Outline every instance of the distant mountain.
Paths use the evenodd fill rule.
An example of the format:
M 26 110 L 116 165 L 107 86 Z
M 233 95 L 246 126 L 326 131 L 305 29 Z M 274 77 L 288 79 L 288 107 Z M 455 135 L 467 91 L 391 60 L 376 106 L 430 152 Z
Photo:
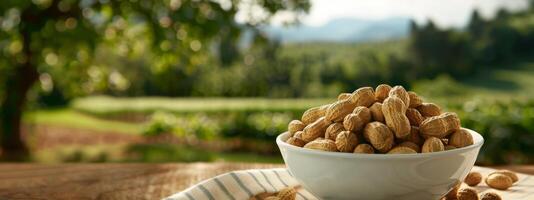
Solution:
M 410 18 L 398 17 L 379 20 L 364 20 L 352 18 L 343 18 L 335 19 L 319 27 L 303 25 L 287 27 L 274 26 L 270 26 L 263 28 L 269 37 L 285 42 L 297 42 L 320 41 L 343 42 L 349 42 L 372 41 L 391 39 L 404 37 L 408 35 Z

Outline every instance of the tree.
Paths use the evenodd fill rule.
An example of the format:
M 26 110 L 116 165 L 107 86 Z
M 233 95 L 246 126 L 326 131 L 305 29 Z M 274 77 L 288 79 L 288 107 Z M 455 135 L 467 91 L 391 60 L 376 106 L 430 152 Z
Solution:
M 221 34 L 225 41 L 235 41 L 244 26 L 251 27 L 268 22 L 275 13 L 282 11 L 288 11 L 298 17 L 308 11 L 310 6 L 309 2 L 304 0 L 242 1 L 174 0 L 103 1 L 93 0 L 4 0 L 0 5 L 1 22 L 0 45 L 4 50 L 0 55 L 0 71 L 3 75 L 0 79 L 3 91 L 0 95 L 0 142 L 3 152 L 2 156 L 7 160 L 23 159 L 29 154 L 20 132 L 21 118 L 28 92 L 39 79 L 45 80 L 59 68 L 68 72 L 60 77 L 51 77 L 57 81 L 69 79 L 81 82 L 86 79 L 87 67 L 93 62 L 90 58 L 99 44 L 106 42 L 120 42 L 134 27 L 142 31 L 154 57 L 158 62 L 155 67 L 194 67 L 201 58 L 208 52 L 208 48 Z M 243 12 L 246 17 L 245 26 L 236 22 L 236 15 L 241 7 L 255 8 Z M 127 50 L 136 51 L 133 47 L 129 48 L 125 43 Z
M 474 37 L 480 37 L 485 30 L 484 31 L 485 23 L 485 22 L 480 15 L 478 11 L 478 10 L 474 9 L 472 13 L 470 19 L 469 23 L 467 28 L 470 34 Z

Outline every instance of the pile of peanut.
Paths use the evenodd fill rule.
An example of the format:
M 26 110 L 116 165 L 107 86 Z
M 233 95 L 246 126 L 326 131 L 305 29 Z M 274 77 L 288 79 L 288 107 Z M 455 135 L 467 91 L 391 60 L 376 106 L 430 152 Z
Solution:
M 464 183 L 470 187 L 465 187 L 460 183 L 456 184 L 456 186 L 441 200 L 500 200 L 502 199 L 497 193 L 489 191 L 484 193 L 479 196 L 477 190 L 472 187 L 477 186 L 483 179 L 482 175 L 478 172 L 470 172 L 464 180 Z M 518 176 L 514 172 L 507 170 L 499 170 L 489 174 L 485 179 L 486 184 L 490 187 L 495 189 L 502 190 L 506 190 L 518 181 Z
M 442 112 L 438 106 L 432 103 L 424 102 L 416 93 L 406 90 L 401 86 L 392 87 L 381 83 L 374 91 L 372 87 L 362 87 L 351 93 L 341 93 L 336 102 L 308 109 L 303 114 L 301 120 L 292 120 L 288 126 L 289 138 L 286 142 L 295 146 L 319 150 L 336 152 L 405 154 L 416 153 L 427 153 L 447 150 L 464 147 L 473 144 L 473 138 L 467 130 L 461 128 L 460 120 L 455 113 L 447 112 Z

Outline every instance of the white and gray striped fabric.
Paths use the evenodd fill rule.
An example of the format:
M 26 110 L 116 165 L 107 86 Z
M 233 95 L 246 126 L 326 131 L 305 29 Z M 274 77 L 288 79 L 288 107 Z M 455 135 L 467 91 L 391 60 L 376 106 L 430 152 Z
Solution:
M 166 200 L 244 200 L 248 200 L 258 194 L 265 193 L 275 193 L 280 190 L 289 186 L 294 187 L 299 186 L 298 182 L 291 176 L 287 169 L 283 168 L 275 169 L 260 169 L 237 171 L 224 174 L 218 176 L 204 181 L 190 187 L 185 190 L 166 198 Z M 534 200 L 534 176 L 518 173 L 519 180 L 512 187 L 505 191 L 492 189 L 487 186 L 484 181 L 474 188 L 480 193 L 491 191 L 498 193 L 503 199 L 524 200 Z M 297 187 L 297 200 L 318 200 L 313 195 L 301 187 Z M 479 172 L 485 177 L 496 169 L 493 169 L 474 166 L 472 170 Z
M 275 169 L 235 171 L 217 176 L 199 183 L 183 191 L 166 198 L 166 200 L 227 200 L 247 200 L 260 193 L 275 193 L 284 188 L 289 187 L 295 187 L 300 185 L 290 174 L 287 169 L 281 168 Z M 297 200 L 315 200 L 318 199 L 304 189 L 298 188 Z

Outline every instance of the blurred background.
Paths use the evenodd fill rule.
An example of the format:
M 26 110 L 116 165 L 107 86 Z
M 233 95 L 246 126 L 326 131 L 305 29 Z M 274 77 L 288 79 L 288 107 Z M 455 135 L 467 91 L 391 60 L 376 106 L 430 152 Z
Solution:
M 483 165 L 525 164 L 534 163 L 534 0 L 454 0 L 450 1 L 406 0 L 345 1 L 341 0 L 163 0 L 159 1 L 131 0 L 125 1 L 103 0 L 3 0 L 0 4 L 0 155 L 1 161 L 45 162 L 179 162 L 210 161 L 282 163 L 275 141 L 276 134 L 286 131 L 289 120 L 297 118 L 309 107 L 334 101 L 338 93 L 352 91 L 363 86 L 375 86 L 381 83 L 399 84 L 442 106 L 445 110 L 457 112 L 461 116 L 462 125 L 482 133 L 486 140 L 477 163 Z

